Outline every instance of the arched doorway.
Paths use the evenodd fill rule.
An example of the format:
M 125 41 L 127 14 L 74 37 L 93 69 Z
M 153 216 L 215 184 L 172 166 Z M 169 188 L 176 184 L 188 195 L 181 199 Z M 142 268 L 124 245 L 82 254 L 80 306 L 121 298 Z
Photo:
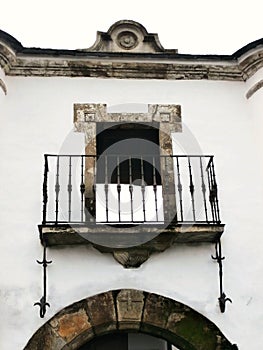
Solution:
M 221 332 L 216 325 L 200 314 L 187 306 L 171 299 L 155 294 L 138 290 L 130 289 L 116 290 L 110 291 L 93 296 L 75 303 L 63 309 L 41 327 L 32 337 L 24 349 L 25 350 L 77 350 L 97 338 L 104 335 L 118 332 L 135 333 L 142 333 L 161 338 L 177 347 L 179 350 L 224 350 L 237 349 L 236 345 L 232 345 Z

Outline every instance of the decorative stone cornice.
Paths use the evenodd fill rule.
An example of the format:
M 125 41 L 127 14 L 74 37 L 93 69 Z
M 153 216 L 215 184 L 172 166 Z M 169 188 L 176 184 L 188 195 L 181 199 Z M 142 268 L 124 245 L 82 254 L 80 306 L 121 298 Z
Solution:
M 261 48 L 257 50 L 253 50 L 249 55 L 245 55 L 245 58 L 242 57 L 238 60 L 240 69 L 243 73 L 243 77 L 245 81 L 246 80 L 253 76 L 259 69 L 263 67 L 263 49 L 261 46 Z
M 263 38 L 251 43 L 231 55 L 192 55 L 180 54 L 175 50 L 164 49 L 160 43 L 157 34 L 148 33 L 142 25 L 136 22 L 125 20 L 113 24 L 107 32 L 98 32 L 95 44 L 88 49 L 70 50 L 64 50 L 33 48 L 25 48 L 15 38 L 0 30 L 0 64 L 6 75 L 15 76 L 57 76 L 82 77 L 117 78 L 184 80 L 212 80 L 235 81 L 245 81 L 252 76 L 263 66 Z

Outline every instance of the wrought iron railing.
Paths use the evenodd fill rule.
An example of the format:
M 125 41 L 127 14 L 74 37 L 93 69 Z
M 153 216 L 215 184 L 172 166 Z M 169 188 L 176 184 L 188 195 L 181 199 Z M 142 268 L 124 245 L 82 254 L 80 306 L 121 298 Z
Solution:
M 104 223 L 117 224 L 150 223 L 161 224 L 170 221 L 174 223 L 196 223 L 219 224 L 220 220 L 216 179 L 213 156 L 199 155 L 151 155 L 127 155 L 106 155 L 102 156 L 86 155 L 45 155 L 45 160 L 43 190 L 43 224 L 67 224 Z M 174 214 L 169 216 L 169 210 Z

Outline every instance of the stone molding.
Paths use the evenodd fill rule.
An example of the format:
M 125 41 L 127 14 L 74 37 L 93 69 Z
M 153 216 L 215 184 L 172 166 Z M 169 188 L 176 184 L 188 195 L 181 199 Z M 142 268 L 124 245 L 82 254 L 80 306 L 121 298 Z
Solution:
M 165 339 L 182 350 L 238 350 L 237 346 L 230 343 L 215 324 L 199 313 L 187 306 L 179 302 L 163 296 L 139 290 L 127 289 L 110 291 L 86 298 L 71 305 L 60 311 L 36 331 L 23 350 L 64 350 L 77 349 L 98 336 L 120 331 L 145 333 Z
M 7 94 L 7 89 L 6 85 L 2 79 L 0 77 L 0 87 L 4 93 L 6 96 Z
M 252 86 L 248 91 L 246 95 L 247 100 L 248 99 L 251 98 L 254 94 L 255 93 L 260 89 L 263 87 L 263 79 L 261 80 Z
M 171 133 L 174 132 L 182 132 L 181 107 L 180 105 L 170 104 L 148 104 L 148 113 L 125 113 L 121 112 L 117 113 L 108 113 L 106 104 L 98 103 L 76 103 L 74 106 L 74 121 L 75 131 L 85 133 L 89 131 L 91 123 L 113 123 L 117 125 L 123 123 L 142 123 L 149 124 L 159 123 L 158 127 L 165 132 Z M 87 136 L 90 138 L 89 142 L 96 137 L 96 133 Z M 169 148 L 169 153 L 172 151 Z
M 178 54 L 176 50 L 167 50 L 162 47 L 156 34 L 149 34 L 143 26 L 135 21 L 118 21 L 105 33 L 99 32 L 95 43 L 90 49 L 68 50 L 63 50 L 32 48 L 24 48 L 21 43 L 7 33 L 0 31 L 0 64 L 6 75 L 15 76 L 37 76 L 48 77 L 55 76 L 78 77 L 115 78 L 124 79 L 155 79 L 178 80 L 212 80 L 235 81 L 245 81 L 252 76 L 263 66 L 263 38 L 249 44 L 232 55 L 192 55 Z

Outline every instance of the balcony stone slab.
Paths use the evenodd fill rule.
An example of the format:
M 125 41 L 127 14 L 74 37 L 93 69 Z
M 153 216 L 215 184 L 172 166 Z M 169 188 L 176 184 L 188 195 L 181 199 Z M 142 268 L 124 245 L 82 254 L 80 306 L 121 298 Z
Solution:
M 158 252 L 162 252 L 174 245 L 183 244 L 216 243 L 220 238 L 224 231 L 224 224 L 208 224 L 202 223 L 186 224 L 171 224 L 167 226 L 158 224 L 150 225 L 151 224 L 135 225 L 108 225 L 91 223 L 84 225 L 39 225 L 39 229 L 41 242 L 48 247 L 59 246 L 84 245 L 89 245 L 94 247 L 102 253 L 111 253 L 118 262 L 127 268 L 133 268 L 138 267 L 148 259 L 152 253 Z

